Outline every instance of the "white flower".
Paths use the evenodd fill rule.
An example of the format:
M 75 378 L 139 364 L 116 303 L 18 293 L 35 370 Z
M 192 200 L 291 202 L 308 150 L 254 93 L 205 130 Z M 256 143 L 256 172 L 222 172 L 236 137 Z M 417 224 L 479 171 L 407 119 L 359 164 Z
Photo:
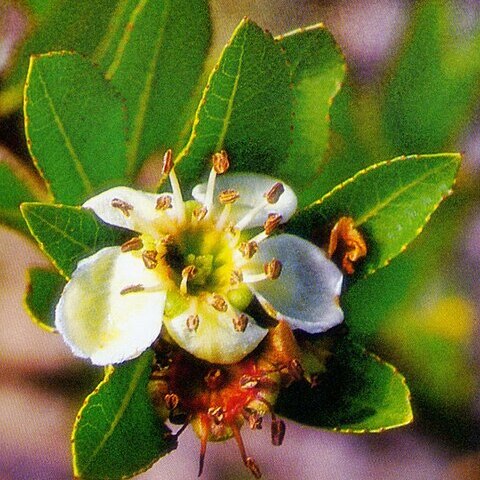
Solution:
M 124 187 L 113 188 L 88 200 L 83 206 L 94 211 L 103 221 L 139 233 L 122 246 L 105 248 L 80 262 L 63 292 L 56 309 L 56 327 L 76 355 L 87 358 L 97 365 L 116 363 L 137 357 L 155 341 L 164 326 L 164 335 L 195 356 L 211 362 L 225 364 L 237 362 L 253 351 L 268 331 L 245 312 L 255 296 L 271 318 L 286 320 L 293 327 L 312 333 L 322 332 L 340 323 L 344 318 L 338 302 L 343 275 L 319 248 L 305 240 L 290 234 L 273 234 L 280 223 L 286 222 L 296 210 L 296 196 L 289 186 L 267 176 L 242 173 L 220 176 L 229 167 L 226 153 L 216 154 L 208 182 L 194 187 L 192 200 L 184 202 L 168 151 L 164 163 L 164 173 L 169 175 L 173 193 L 156 194 L 143 192 Z

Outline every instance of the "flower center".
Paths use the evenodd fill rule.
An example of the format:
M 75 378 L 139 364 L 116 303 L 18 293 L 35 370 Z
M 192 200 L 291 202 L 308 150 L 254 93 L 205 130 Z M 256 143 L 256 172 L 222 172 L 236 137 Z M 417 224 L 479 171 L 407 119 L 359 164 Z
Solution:
M 226 291 L 230 284 L 230 277 L 234 267 L 232 241 L 224 232 L 216 229 L 213 223 L 208 221 L 190 223 L 178 232 L 166 246 L 167 251 L 164 259 L 173 272 L 174 280 L 178 285 L 186 284 L 185 293 L 197 296 L 204 292 L 215 292 L 222 293 Z

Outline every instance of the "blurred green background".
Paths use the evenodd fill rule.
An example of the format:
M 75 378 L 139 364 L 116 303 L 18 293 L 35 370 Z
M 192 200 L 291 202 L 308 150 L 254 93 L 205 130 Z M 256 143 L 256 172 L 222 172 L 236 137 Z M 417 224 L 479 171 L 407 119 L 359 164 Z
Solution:
M 476 1 L 434 1 L 366 0 L 356 1 L 211 0 L 215 34 L 211 54 L 212 63 L 240 19 L 246 15 L 275 34 L 322 21 L 333 32 L 346 57 L 348 68 L 347 80 L 331 109 L 332 140 L 324 167 L 328 175 L 317 177 L 304 196 L 313 200 L 365 166 L 403 154 L 461 151 L 465 158 L 454 193 L 441 205 L 420 237 L 388 267 L 352 287 L 342 299 L 350 332 L 362 343 L 398 367 L 411 387 L 416 420 L 413 426 L 379 435 L 350 437 L 288 424 L 284 448 L 272 449 L 266 431 L 247 436 L 248 445 L 263 468 L 265 479 L 350 479 L 480 479 L 479 323 L 480 299 L 480 207 L 480 4 Z M 96 382 L 95 374 L 73 359 L 59 339 L 36 328 L 21 309 L 25 267 L 47 264 L 32 244 L 6 228 L 1 234 L 0 287 L 0 480 L 47 479 L 70 479 L 69 432 L 82 397 Z M 23 2 L 0 0 L 0 163 L 13 162 L 30 178 L 32 169 L 22 133 L 22 116 L 17 94 L 23 71 L 9 74 L 16 61 L 15 51 L 25 44 L 45 51 L 54 46 L 59 21 L 48 14 L 54 2 L 31 0 Z M 185 434 L 176 453 L 166 457 L 140 479 L 191 478 L 196 469 L 198 443 L 191 433 Z M 205 480 L 247 478 L 232 444 L 210 445 Z M 53 41 L 35 45 L 35 23 L 51 28 Z M 75 32 L 86 43 L 92 38 L 91 32 Z M 8 184 L 2 186 L 2 195 L 8 195 Z M 92 31 L 99 27 L 92 18 Z

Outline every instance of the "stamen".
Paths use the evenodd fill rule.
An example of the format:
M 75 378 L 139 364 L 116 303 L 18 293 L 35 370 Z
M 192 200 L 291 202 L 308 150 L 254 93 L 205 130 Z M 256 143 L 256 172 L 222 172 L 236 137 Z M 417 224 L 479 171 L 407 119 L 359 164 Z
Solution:
M 194 209 L 193 214 L 197 221 L 201 221 L 205 217 L 208 212 L 205 206 L 204 206 Z
M 185 207 L 178 179 L 175 173 L 174 168 L 174 164 L 172 154 L 172 150 L 168 149 L 163 157 L 162 172 L 163 175 L 168 175 L 172 189 L 173 199 L 173 207 L 175 211 L 179 223 L 185 223 Z
M 236 424 L 232 424 L 232 430 L 240 452 L 241 457 L 245 465 L 251 472 L 256 479 L 261 478 L 261 473 L 259 468 L 256 464 L 253 458 L 247 456 L 244 444 L 238 427 Z
M 303 379 L 304 375 L 304 370 L 299 360 L 297 359 L 292 359 L 287 366 L 288 372 L 290 375 L 294 380 L 299 381 Z
M 168 149 L 165 153 L 163 158 L 162 167 L 162 172 L 161 170 L 162 175 L 169 175 L 174 166 L 172 151 L 172 149 Z
M 205 383 L 209 389 L 214 390 L 219 388 L 223 381 L 223 377 L 222 370 L 218 368 L 211 368 L 207 373 L 204 378 Z
M 164 210 L 172 208 L 172 198 L 168 195 L 162 195 L 157 198 L 155 209 L 160 210 Z
M 258 430 L 262 429 L 263 418 L 258 412 L 249 410 L 250 409 L 244 409 L 244 416 L 248 422 L 250 430 Z
M 143 246 L 143 241 L 138 237 L 134 237 L 121 245 L 121 250 L 122 252 L 126 252 L 139 250 L 144 247 Z
M 258 466 L 252 457 L 247 457 L 245 461 L 245 463 L 246 467 L 250 470 L 254 477 L 257 479 L 261 478 L 262 475 L 260 470 Z
M 208 427 L 204 427 L 201 439 L 201 444 L 199 460 L 199 467 L 198 476 L 199 478 L 202 474 L 204 467 L 204 463 L 207 445 L 208 435 Z M 205 418 L 205 422 L 206 424 L 206 420 Z
M 130 217 L 130 212 L 135 208 L 130 204 L 129 203 L 117 198 L 113 198 L 111 202 L 111 206 L 115 208 L 118 208 L 126 217 Z
M 199 323 L 200 320 L 198 315 L 194 314 L 188 317 L 186 323 L 188 330 L 192 331 L 196 331 L 198 329 Z
M 284 192 L 285 190 L 283 184 L 279 182 L 276 182 L 264 195 L 268 203 L 273 204 L 277 203 L 279 199 Z
M 280 275 L 282 270 L 282 263 L 278 260 L 274 258 L 271 261 L 264 264 L 264 271 L 266 275 L 269 279 L 273 280 L 277 279 Z
M 214 192 L 215 186 L 216 176 L 217 174 L 214 167 L 213 167 L 210 172 L 207 184 L 204 207 L 206 208 L 207 212 L 208 215 L 212 209 Z
M 143 285 L 139 284 L 135 285 L 132 285 L 125 288 L 120 291 L 120 295 L 125 295 L 131 293 L 141 292 L 145 290 L 145 288 Z
M 180 286 L 180 290 L 183 295 L 187 295 L 187 285 L 188 281 L 193 279 L 197 274 L 197 268 L 193 265 L 187 265 L 182 271 L 182 278 Z
M 169 245 L 173 243 L 173 236 L 170 234 L 166 234 L 161 240 L 161 244 L 164 245 Z
M 222 312 L 226 312 L 228 309 L 228 305 L 224 298 L 218 294 L 214 293 L 210 298 L 209 296 L 208 302 L 210 305 L 218 311 Z
M 246 329 L 248 325 L 249 319 L 247 315 L 243 313 L 241 313 L 241 314 L 233 318 L 232 320 L 235 331 L 240 332 L 244 332 Z
M 178 407 L 179 401 L 179 396 L 174 393 L 170 393 L 165 395 L 164 399 L 166 408 L 169 410 L 173 410 Z
M 241 271 L 239 270 L 233 270 L 230 277 L 230 285 L 237 285 L 243 281 L 243 275 Z
M 230 215 L 231 211 L 231 203 L 226 203 L 228 204 L 225 204 L 222 212 L 217 221 L 216 226 L 217 230 L 222 230 L 224 227 Z M 236 235 L 234 231 L 231 231 L 232 235 Z
M 240 379 L 239 383 L 242 390 L 249 390 L 257 387 L 258 385 L 258 379 L 254 378 L 249 375 L 243 375 Z
M 209 408 L 207 414 L 208 412 L 209 417 L 211 417 L 215 424 L 218 425 L 222 423 L 224 419 L 224 412 L 225 414 L 223 407 L 219 406 L 220 407 L 211 407 Z
M 248 211 L 237 223 L 235 226 L 238 230 L 243 230 L 248 224 L 255 216 L 257 214 L 266 207 L 266 203 L 262 202 L 260 202 L 257 206 Z
M 271 430 L 271 441 L 274 446 L 280 446 L 283 442 L 285 434 L 286 428 L 285 422 L 280 419 L 272 417 Z
M 229 168 L 230 164 L 228 156 L 225 150 L 216 153 L 212 156 L 212 160 L 213 168 L 217 174 L 222 174 L 226 172 Z
M 218 196 L 219 202 L 224 205 L 233 203 L 240 198 L 240 194 L 237 190 L 233 189 L 226 189 L 221 192 Z
M 239 247 L 239 250 L 244 258 L 249 259 L 251 259 L 253 256 L 258 250 L 258 246 L 257 242 L 250 240 L 252 241 L 246 242 L 242 242 Z
M 266 235 L 270 235 L 280 224 L 282 220 L 282 216 L 280 214 L 272 213 L 268 215 L 267 219 L 264 224 L 264 228 Z
M 155 269 L 158 264 L 157 255 L 159 253 L 155 250 L 147 250 L 142 253 L 142 259 L 146 268 L 149 269 Z

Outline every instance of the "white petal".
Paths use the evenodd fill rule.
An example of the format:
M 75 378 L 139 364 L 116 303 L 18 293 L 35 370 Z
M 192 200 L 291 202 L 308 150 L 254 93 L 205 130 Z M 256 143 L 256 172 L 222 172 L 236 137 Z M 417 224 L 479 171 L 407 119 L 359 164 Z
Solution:
M 85 358 L 90 358 L 93 364 L 104 365 L 120 362 L 137 357 L 150 346 L 159 334 L 161 329 L 166 295 L 165 291 L 138 292 L 121 295 L 120 292 L 127 287 L 140 284 L 146 287 L 154 287 L 159 285 L 159 279 L 154 272 L 145 268 L 142 261 L 132 253 L 121 253 L 120 247 L 109 247 L 101 250 L 95 254 L 81 261 L 64 290 L 56 309 L 55 326 L 76 355 Z
M 265 205 L 252 219 L 245 228 L 250 228 L 262 226 L 266 219 L 269 213 L 281 214 L 284 222 L 288 221 L 295 211 L 297 206 L 297 199 L 295 194 L 291 188 L 281 181 L 265 175 L 246 173 L 235 173 L 218 176 L 216 180 L 214 198 L 217 198 L 219 193 L 224 190 L 231 189 L 237 190 L 240 194 L 240 198 L 232 205 L 232 210 L 229 219 L 234 225 L 251 210 L 259 205 Z M 276 204 L 268 204 L 265 200 L 264 195 L 277 182 L 283 183 L 284 191 Z M 207 184 L 205 183 L 196 186 L 192 192 L 192 196 L 198 201 L 204 203 Z M 217 202 L 215 202 L 214 215 L 218 215 L 223 207 Z
M 172 194 L 156 194 L 144 192 L 132 189 L 128 187 L 115 187 L 99 194 L 91 198 L 84 203 L 82 207 L 91 209 L 105 222 L 109 224 L 143 233 L 148 233 L 154 237 L 158 236 L 158 232 L 168 231 L 168 224 L 173 214 L 173 209 L 161 210 L 156 210 L 156 202 L 160 195 L 169 195 L 172 199 Z M 128 213 L 117 207 L 112 206 L 112 202 L 120 200 L 133 208 L 131 209 L 127 208 Z
M 245 272 L 253 274 L 263 272 L 263 264 L 275 258 L 282 262 L 282 270 L 280 276 L 274 280 L 268 279 L 248 285 L 269 314 L 273 314 L 278 319 L 286 319 L 293 328 L 298 328 L 309 333 L 317 333 L 322 332 L 342 322 L 343 314 L 338 302 L 342 284 L 342 274 L 333 262 L 326 258 L 325 253 L 315 245 L 297 236 L 286 234 L 282 234 L 277 236 L 268 238 L 260 243 L 258 251 L 245 268 Z
M 255 349 L 268 332 L 268 330 L 260 327 L 250 317 L 245 332 L 239 332 L 234 329 L 232 318 L 234 314 L 230 308 L 228 312 L 219 312 L 207 304 L 199 304 L 198 308 L 195 306 L 169 321 L 165 319 L 165 325 L 168 332 L 178 345 L 196 357 L 213 363 L 228 364 L 234 363 L 239 361 Z M 196 331 L 188 330 L 187 325 L 187 319 L 193 313 L 199 314 L 199 324 Z

